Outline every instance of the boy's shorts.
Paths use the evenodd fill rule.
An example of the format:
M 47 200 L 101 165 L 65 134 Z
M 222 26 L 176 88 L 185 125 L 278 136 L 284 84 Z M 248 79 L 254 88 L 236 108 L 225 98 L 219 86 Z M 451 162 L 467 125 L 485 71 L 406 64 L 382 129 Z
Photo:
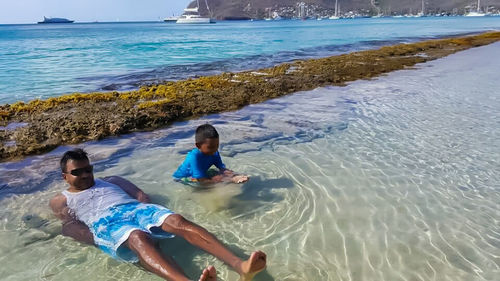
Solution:
M 101 249 L 116 259 L 131 262 L 137 262 L 138 258 L 136 254 L 127 247 L 124 243 L 128 239 L 130 234 L 135 230 L 139 230 L 148 233 L 154 238 L 160 239 L 163 238 L 171 238 L 175 236 L 162 230 L 160 227 L 167 217 L 174 213 L 170 210 L 162 206 L 154 204 L 148 204 L 137 202 L 130 203 L 114 206 L 108 210 L 108 214 L 100 218 L 92 224 L 91 230 L 93 234 L 95 244 Z

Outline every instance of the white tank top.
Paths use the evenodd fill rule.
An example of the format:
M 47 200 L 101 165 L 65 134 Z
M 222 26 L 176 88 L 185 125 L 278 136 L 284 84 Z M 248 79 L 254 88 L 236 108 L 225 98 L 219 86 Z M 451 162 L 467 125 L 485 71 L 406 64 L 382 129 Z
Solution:
M 95 179 L 95 185 L 85 190 L 78 192 L 69 192 L 65 189 L 62 193 L 67 199 L 67 205 L 76 217 L 79 220 L 89 226 L 100 218 L 108 214 L 107 210 L 112 207 L 118 205 L 133 202 L 140 202 L 133 198 L 117 185 L 99 179 Z

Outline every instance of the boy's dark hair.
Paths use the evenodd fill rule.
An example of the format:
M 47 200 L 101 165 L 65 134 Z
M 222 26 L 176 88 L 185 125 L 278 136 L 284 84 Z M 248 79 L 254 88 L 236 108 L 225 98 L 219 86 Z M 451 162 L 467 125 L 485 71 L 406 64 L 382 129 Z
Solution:
M 195 135 L 195 143 L 199 144 L 203 143 L 206 139 L 215 138 L 219 138 L 219 135 L 217 131 L 212 125 L 208 124 L 204 124 L 197 127 Z
M 86 152 L 82 149 L 78 148 L 76 149 L 65 152 L 60 161 L 60 167 L 63 173 L 68 172 L 66 171 L 66 167 L 68 160 L 73 160 L 80 161 L 85 160 L 89 161 L 89 159 Z

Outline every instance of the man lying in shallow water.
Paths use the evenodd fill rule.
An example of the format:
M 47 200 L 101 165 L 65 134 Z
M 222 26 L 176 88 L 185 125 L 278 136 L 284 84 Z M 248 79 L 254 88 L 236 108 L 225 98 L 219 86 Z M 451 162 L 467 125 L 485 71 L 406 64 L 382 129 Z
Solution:
M 149 197 L 140 189 L 129 181 L 119 177 L 111 177 L 94 180 L 93 167 L 90 163 L 86 152 L 81 149 L 65 152 L 60 162 L 63 177 L 70 187 L 50 200 L 50 206 L 57 217 L 63 221 L 62 233 L 79 241 L 95 245 L 115 258 L 126 261 L 135 262 L 139 261 L 148 270 L 168 280 L 188 280 L 185 274 L 172 258 L 163 255 L 152 239 L 179 236 L 223 261 L 240 274 L 242 281 L 250 280 L 266 267 L 266 254 L 260 251 L 253 252 L 248 260 L 243 261 L 218 241 L 216 237 L 203 228 L 162 206 L 150 203 Z M 198 280 L 216 280 L 216 269 L 212 266 L 208 266 L 202 273 Z

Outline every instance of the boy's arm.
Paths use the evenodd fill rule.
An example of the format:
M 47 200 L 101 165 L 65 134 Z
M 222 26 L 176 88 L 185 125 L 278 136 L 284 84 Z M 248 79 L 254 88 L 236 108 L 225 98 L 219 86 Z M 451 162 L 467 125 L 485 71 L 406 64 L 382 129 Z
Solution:
M 102 179 L 118 186 L 122 189 L 128 194 L 132 197 L 143 203 L 151 203 L 149 196 L 134 184 L 131 182 L 123 178 L 116 176 L 110 176 Z
M 211 178 L 203 178 L 197 179 L 197 181 L 203 184 L 212 184 L 222 182 L 223 182 L 244 183 L 248 181 L 249 177 L 245 175 L 238 175 L 229 170 L 225 170 L 229 172 L 227 173 L 219 174 L 214 176 Z
M 226 169 L 226 167 L 223 163 L 219 152 L 218 150 L 214 156 L 214 165 L 219 169 L 221 173 L 227 171 L 233 171 Z
M 223 163 L 219 152 L 217 151 L 216 155 L 215 153 L 214 165 L 219 169 L 221 174 L 221 178 L 216 180 L 220 181 L 224 181 L 236 183 L 243 183 L 249 180 L 249 177 L 245 175 L 239 175 L 235 173 L 231 170 L 226 168 L 226 167 Z
M 222 182 L 223 180 L 223 175 L 219 175 L 221 174 L 217 175 L 216 175 L 211 178 L 201 178 L 195 179 L 199 182 L 204 185 L 214 184 L 215 183 Z
M 188 156 L 187 160 L 190 166 L 191 173 L 191 177 L 203 185 L 208 185 L 216 183 L 221 182 L 223 179 L 222 175 L 217 175 L 210 178 L 209 178 L 207 174 L 206 167 L 203 163 L 203 155 L 199 154 L 191 154 L 193 155 L 188 155 Z M 217 166 L 215 163 L 217 161 L 213 161 L 214 163 L 213 164 Z
M 220 173 L 210 178 L 207 176 L 206 166 L 203 165 L 199 155 L 197 157 L 190 155 L 187 157 L 193 157 L 189 159 L 190 167 L 192 173 L 191 177 L 203 185 L 208 185 L 221 182 L 227 182 L 242 183 L 248 180 L 248 176 L 238 176 L 237 178 L 233 171 L 226 169 L 224 164 L 222 162 L 219 152 L 217 152 L 211 160 L 215 166 L 220 170 Z
M 94 245 L 93 236 L 89 229 L 84 223 L 80 221 L 75 218 L 70 213 L 69 206 L 68 208 L 66 198 L 63 194 L 58 194 L 50 200 L 49 205 L 54 213 L 56 217 L 62 220 L 63 224 L 62 229 L 62 233 L 63 235 L 71 237 L 76 240 L 87 244 Z

